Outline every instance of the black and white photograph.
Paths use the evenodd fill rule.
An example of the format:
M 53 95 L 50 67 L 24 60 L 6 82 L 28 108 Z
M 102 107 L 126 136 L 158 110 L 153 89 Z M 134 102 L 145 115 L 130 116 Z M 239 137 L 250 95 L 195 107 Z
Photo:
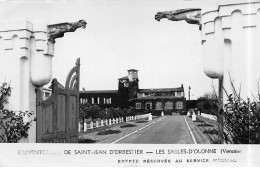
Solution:
M 0 167 L 21 166 L 143 166 L 260 166 L 260 161 L 257 157 L 260 150 L 260 49 L 260 0 L 87 0 L 83 1 L 45 0 L 0 0 L 0 163 Z M 15 163 L 10 157 L 17 159 Z

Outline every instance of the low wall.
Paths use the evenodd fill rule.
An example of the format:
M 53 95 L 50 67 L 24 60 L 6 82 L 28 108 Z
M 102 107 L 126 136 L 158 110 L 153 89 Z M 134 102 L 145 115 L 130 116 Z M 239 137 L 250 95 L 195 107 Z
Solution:
M 217 117 L 214 115 L 207 114 L 203 113 L 201 113 L 201 116 L 212 120 L 217 120 Z

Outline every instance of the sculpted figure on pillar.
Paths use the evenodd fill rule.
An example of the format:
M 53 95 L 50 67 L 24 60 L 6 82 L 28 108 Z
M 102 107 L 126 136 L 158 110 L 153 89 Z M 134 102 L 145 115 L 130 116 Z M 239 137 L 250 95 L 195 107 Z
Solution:
M 48 30 L 47 28 L 48 34 L 48 39 L 54 43 L 56 38 L 60 38 L 64 36 L 64 33 L 69 32 L 74 32 L 77 28 L 81 28 L 85 29 L 86 25 L 87 24 L 85 20 L 79 20 L 78 22 L 66 23 L 62 23 L 50 25 L 48 25 Z
M 159 12 L 155 15 L 155 19 L 158 21 L 159 21 L 164 18 L 168 18 L 166 19 L 173 21 L 178 21 L 185 20 L 187 23 L 192 24 L 196 24 L 200 26 L 201 28 L 201 9 L 197 8 L 190 8 L 186 9 L 182 9 L 174 10 L 169 11 Z

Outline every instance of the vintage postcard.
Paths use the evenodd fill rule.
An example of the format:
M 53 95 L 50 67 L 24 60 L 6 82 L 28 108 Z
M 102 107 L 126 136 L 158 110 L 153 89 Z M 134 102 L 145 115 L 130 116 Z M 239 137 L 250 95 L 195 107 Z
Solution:
M 19 166 L 75 166 L 150 167 L 154 166 L 167 167 L 176 166 L 260 166 L 258 155 L 260 148 L 260 64 L 260 0 L 94 0 L 79 1 L 65 0 L 48 1 L 40 0 L 9 1 L 0 0 L 0 167 Z

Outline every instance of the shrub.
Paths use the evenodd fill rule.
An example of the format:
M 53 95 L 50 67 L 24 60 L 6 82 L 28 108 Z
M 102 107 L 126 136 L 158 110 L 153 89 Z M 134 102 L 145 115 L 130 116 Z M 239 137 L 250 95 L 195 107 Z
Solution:
M 213 127 L 213 125 L 205 123 L 201 123 L 203 124 L 199 124 L 196 126 L 203 127 Z
M 97 135 L 103 135 L 116 134 L 122 132 L 119 130 L 115 130 L 109 129 L 107 130 L 103 130 L 97 133 Z
M 149 121 L 146 120 L 140 120 L 135 123 L 145 123 Z
M 8 103 L 8 99 L 11 95 L 11 89 L 10 84 L 8 85 L 7 83 L 3 83 L 1 87 L 0 88 L 0 142 L 5 143 L 17 143 L 20 139 L 29 137 L 28 136 L 28 130 L 30 127 L 33 120 L 28 122 L 23 122 L 23 117 L 27 116 L 29 117 L 33 115 L 34 114 L 27 111 L 28 112 L 15 112 L 11 110 L 4 109 L 4 105 Z
M 97 140 L 87 139 L 83 138 L 79 138 L 78 143 L 95 143 L 96 141 Z
M 215 134 L 218 135 L 218 130 L 217 130 L 214 128 L 210 129 L 203 129 L 203 133 L 211 134 Z
M 120 128 L 135 127 L 137 125 L 131 124 L 128 124 L 120 126 Z
M 260 121 L 259 123 L 260 117 L 260 95 L 258 92 L 258 97 L 253 99 L 249 99 L 245 100 L 240 97 L 240 91 L 237 91 L 235 88 L 232 80 L 230 80 L 232 90 L 232 94 L 228 94 L 228 92 L 224 89 L 228 99 L 223 107 L 220 102 L 214 102 L 218 107 L 218 109 L 213 108 L 212 110 L 217 117 L 217 120 L 219 124 L 219 136 L 218 143 L 222 143 L 222 138 L 226 143 L 239 144 L 260 144 Z

